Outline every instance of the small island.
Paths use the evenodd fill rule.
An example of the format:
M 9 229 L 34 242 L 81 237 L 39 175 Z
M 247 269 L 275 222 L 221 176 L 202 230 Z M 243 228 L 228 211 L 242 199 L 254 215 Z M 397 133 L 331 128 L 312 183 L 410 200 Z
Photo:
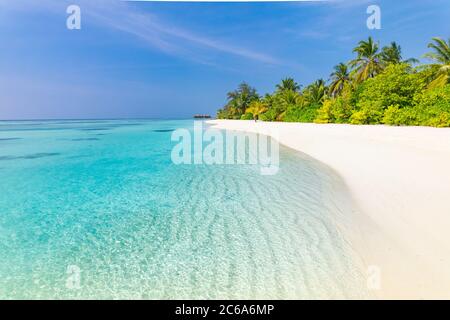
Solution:
M 192 117 L 194 117 L 194 119 L 211 119 L 211 116 L 207 114 L 196 114 Z

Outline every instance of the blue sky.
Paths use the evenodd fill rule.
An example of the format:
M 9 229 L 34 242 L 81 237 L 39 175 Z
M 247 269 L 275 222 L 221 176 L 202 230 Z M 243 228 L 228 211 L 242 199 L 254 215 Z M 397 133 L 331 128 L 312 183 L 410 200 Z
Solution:
M 383 0 L 377 1 L 355 0 L 340 0 L 308 3 L 302 2 L 278 3 L 180 3 L 142 2 L 134 3 L 111 0 L 90 1 L 86 0 L 0 0 L 0 119 L 137 118 L 186 118 L 195 113 L 215 113 L 225 102 L 226 93 L 245 81 L 256 87 L 261 94 L 272 91 L 276 83 L 285 77 L 293 77 L 303 85 L 320 78 L 328 79 L 332 67 L 340 62 L 347 62 L 353 57 L 352 50 L 359 40 L 372 36 L 385 45 L 394 40 L 402 46 L 405 58 L 420 57 L 428 50 L 426 46 L 433 36 L 450 38 L 450 0 Z M 366 9 L 369 4 L 379 4 L 382 11 L 382 30 L 368 30 L 366 26 Z M 81 8 L 82 30 L 68 30 L 66 26 L 66 9 L 69 4 L 78 4 Z

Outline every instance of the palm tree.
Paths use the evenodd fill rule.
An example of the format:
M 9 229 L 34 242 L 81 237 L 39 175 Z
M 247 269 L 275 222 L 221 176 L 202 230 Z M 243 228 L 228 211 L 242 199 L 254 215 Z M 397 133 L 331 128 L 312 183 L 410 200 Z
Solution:
M 297 84 L 293 78 L 285 78 L 287 79 L 283 79 L 280 84 L 279 83 L 276 87 L 278 91 L 286 91 L 288 90 L 296 92 L 300 90 L 300 85 Z
M 341 63 L 334 67 L 334 71 L 331 75 L 331 82 L 329 90 L 330 90 L 330 94 L 335 97 L 340 94 L 343 89 L 345 85 L 345 84 L 350 82 L 350 78 L 349 69 L 347 65 L 343 63 Z
M 250 113 L 252 114 L 255 121 L 259 118 L 259 115 L 267 111 L 268 109 L 265 103 L 259 100 L 254 100 L 250 105 L 248 109 L 247 107 L 246 113 Z
M 326 84 L 324 80 L 323 79 L 319 79 L 312 84 L 307 87 L 305 91 L 305 96 L 309 103 L 314 104 L 321 104 L 324 100 L 326 96 L 327 90 Z
M 355 79 L 358 84 L 368 79 L 373 77 L 382 71 L 381 55 L 379 51 L 379 44 L 375 42 L 372 37 L 369 37 L 367 41 L 360 41 L 357 47 L 352 51 L 357 54 L 357 58 L 351 61 L 350 64 L 354 69 L 353 74 L 354 72 Z
M 227 107 L 230 111 L 230 114 L 235 115 L 233 116 L 239 117 L 246 112 L 245 111 L 249 106 L 252 101 L 259 99 L 259 95 L 257 93 L 256 89 L 248 85 L 248 84 L 244 82 L 239 85 L 238 89 L 228 93 L 227 96 Z
M 434 79 L 429 85 L 430 88 L 440 87 L 450 83 L 450 39 L 446 42 L 443 38 L 434 37 L 432 42 L 427 46 L 435 51 L 428 53 L 423 56 L 435 62 L 429 65 L 434 71 Z
M 296 104 L 298 99 L 300 96 L 301 95 L 297 92 L 290 90 L 284 90 L 286 91 L 282 91 L 277 94 L 278 99 L 284 103 L 282 104 L 288 105 L 292 105 Z
M 405 60 L 403 60 L 402 53 L 402 47 L 395 42 L 393 42 L 388 46 L 383 47 L 381 54 L 381 60 L 384 65 L 385 66 L 389 64 L 398 64 L 403 63 L 412 64 L 420 62 L 416 59 L 412 58 Z
M 383 63 L 390 64 L 398 64 L 402 62 L 402 52 L 401 47 L 395 42 L 393 42 L 388 46 L 383 47 L 381 54 L 381 59 Z

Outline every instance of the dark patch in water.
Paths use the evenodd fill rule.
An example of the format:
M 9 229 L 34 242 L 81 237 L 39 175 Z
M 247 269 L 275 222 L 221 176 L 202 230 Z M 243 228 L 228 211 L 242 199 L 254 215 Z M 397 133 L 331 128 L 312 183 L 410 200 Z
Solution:
M 67 128 L 54 128 L 46 127 L 44 128 L 0 128 L 0 131 L 7 132 L 11 132 L 16 131 L 14 132 L 31 131 L 59 131 L 66 130 L 70 130 L 74 129 L 69 127 Z
M 142 124 L 134 123 L 127 123 L 125 124 L 111 124 L 105 125 L 98 127 L 93 127 L 81 128 L 78 130 L 85 131 L 104 131 L 118 128 L 132 126 L 138 126 Z
M 96 138 L 77 138 L 75 139 L 71 139 L 71 141 L 97 141 L 101 139 Z
M 117 126 L 140 126 L 143 124 L 141 123 L 129 123 L 125 124 L 120 124 Z
M 111 129 L 109 128 L 83 128 L 79 130 L 83 131 L 105 131 Z
M 87 158 L 91 156 L 88 155 L 73 155 L 75 156 L 71 156 L 65 157 L 68 159 L 74 159 Z
M 122 127 L 135 126 L 143 125 L 140 123 L 111 123 L 100 121 L 71 121 L 63 122 L 59 121 L 55 122 L 49 121 L 48 122 L 36 123 L 31 123 L 9 124 L 0 127 L 0 131 L 6 132 L 6 131 L 10 132 L 17 131 L 15 132 L 28 131 L 56 131 L 69 130 L 92 131 L 100 131 L 109 130 Z M 80 126 L 80 124 L 84 124 L 87 126 Z
M 0 141 L 8 141 L 17 140 L 21 140 L 21 138 L 0 138 Z
M 105 122 L 101 121 L 93 121 L 89 120 L 83 121 L 75 121 L 69 120 L 71 121 L 66 121 L 52 122 L 52 124 L 62 125 L 73 124 L 101 124 Z
M 47 157 L 60 155 L 60 153 L 37 153 L 28 155 L 20 156 L 0 156 L 0 161 L 3 160 L 12 160 L 31 159 L 35 159 Z
M 174 131 L 174 129 L 155 129 L 157 130 L 153 130 L 153 132 L 160 132 L 158 133 L 170 132 Z

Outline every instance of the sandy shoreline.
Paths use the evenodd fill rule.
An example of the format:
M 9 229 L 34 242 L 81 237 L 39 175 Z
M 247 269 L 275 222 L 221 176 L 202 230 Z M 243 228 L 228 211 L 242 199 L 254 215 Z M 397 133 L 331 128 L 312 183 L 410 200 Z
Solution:
M 358 237 L 354 237 L 355 246 L 368 266 L 379 266 L 381 271 L 381 290 L 375 293 L 382 298 L 393 299 L 450 299 L 450 129 L 441 129 L 421 127 L 354 126 L 346 125 L 326 125 L 222 120 L 210 120 L 208 124 L 213 124 L 216 128 L 260 133 L 270 135 L 276 134 L 280 143 L 305 153 L 331 167 L 344 179 L 359 210 L 353 220 Z

